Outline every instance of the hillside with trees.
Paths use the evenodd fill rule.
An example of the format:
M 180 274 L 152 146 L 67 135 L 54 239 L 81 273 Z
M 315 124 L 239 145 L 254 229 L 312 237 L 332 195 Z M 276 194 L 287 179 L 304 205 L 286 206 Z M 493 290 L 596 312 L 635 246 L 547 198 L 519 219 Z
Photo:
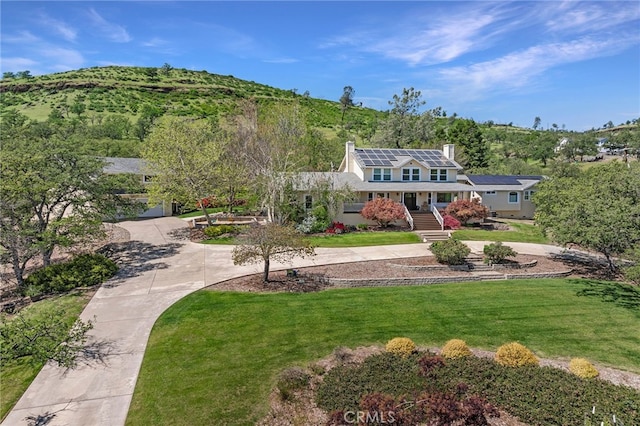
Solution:
M 33 77 L 30 72 L 5 73 L 0 83 L 0 112 L 5 120 L 17 119 L 16 113 L 42 124 L 42 132 L 63 132 L 81 153 L 106 156 L 139 157 L 159 118 L 168 116 L 207 120 L 222 128 L 234 128 L 247 103 L 254 103 L 259 114 L 268 114 L 272 107 L 297 107 L 305 130 L 303 143 L 312 151 L 301 168 L 311 171 L 335 169 L 342 159 L 345 140 L 354 140 L 360 146 L 410 148 L 439 148 L 446 143 L 456 143 L 456 158 L 469 172 L 497 174 L 547 174 L 556 159 L 574 162 L 593 158 L 599 149 L 606 148 L 633 156 L 640 152 L 640 121 L 634 120 L 616 126 L 611 122 L 583 133 L 571 132 L 554 123 L 547 130 L 541 127 L 541 118 L 536 116 L 530 129 L 490 121 L 482 123 L 450 113 L 435 105 L 425 110 L 427 102 L 419 91 L 411 87 L 392 97 L 387 112 L 361 107 L 354 99 L 357 89 L 349 85 L 336 89 L 336 101 L 315 98 L 306 90 L 276 88 L 231 76 L 184 69 L 165 64 L 160 67 L 127 67 L 119 66 L 97 67 Z

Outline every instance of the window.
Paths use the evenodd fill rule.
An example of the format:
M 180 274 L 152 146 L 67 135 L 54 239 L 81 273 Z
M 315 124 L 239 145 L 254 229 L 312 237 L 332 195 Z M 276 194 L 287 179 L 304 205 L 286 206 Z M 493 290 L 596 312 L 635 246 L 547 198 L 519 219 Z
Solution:
M 373 171 L 373 180 L 376 181 L 391 181 L 391 169 L 387 168 L 374 168 Z
M 523 199 L 528 201 L 531 200 L 532 197 L 535 192 L 536 191 L 530 190 L 526 191 L 524 191 L 523 198 Z
M 373 194 L 374 193 L 370 192 L 368 194 L 368 201 L 372 201 L 373 199 Z
M 437 193 L 437 203 L 450 203 L 452 200 L 452 193 Z
M 377 193 L 377 198 L 389 198 L 389 192 L 388 194 L 387 192 L 385 197 L 385 193 Z
M 509 192 L 508 198 L 508 202 L 511 203 L 518 203 L 518 193 L 516 192 Z
M 430 180 L 433 181 L 446 181 L 447 179 L 447 170 L 445 169 L 431 169 L 430 172 Z
M 484 193 L 485 197 L 487 195 L 495 195 L 496 193 L 496 191 L 485 191 Z
M 406 168 L 402 169 L 402 180 L 405 181 L 419 181 L 420 179 L 420 169 L 418 168 Z
M 311 195 L 305 195 L 305 209 L 309 210 L 311 209 L 313 204 L 313 200 Z
M 147 175 L 143 175 L 143 182 L 146 183 L 150 183 L 152 181 L 153 177 L 154 176 Z

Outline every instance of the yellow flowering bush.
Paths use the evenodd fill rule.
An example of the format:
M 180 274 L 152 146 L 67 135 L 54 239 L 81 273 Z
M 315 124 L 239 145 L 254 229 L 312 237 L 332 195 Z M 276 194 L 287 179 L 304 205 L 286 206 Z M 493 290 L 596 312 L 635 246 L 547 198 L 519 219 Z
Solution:
M 386 351 L 406 357 L 408 356 L 416 350 L 416 346 L 414 342 L 410 338 L 402 337 L 397 337 L 392 339 L 387 342 L 385 347 Z
M 569 370 L 577 376 L 585 379 L 598 377 L 599 373 L 598 370 L 587 360 L 583 358 L 573 358 L 569 364 Z
M 520 343 L 513 342 L 501 346 L 497 351 L 495 357 L 495 361 L 504 366 L 517 367 L 529 365 L 539 365 L 539 360 L 530 350 Z
M 464 357 L 471 356 L 472 353 L 465 341 L 458 339 L 451 339 L 444 345 L 441 351 L 441 355 L 442 357 L 451 359 Z

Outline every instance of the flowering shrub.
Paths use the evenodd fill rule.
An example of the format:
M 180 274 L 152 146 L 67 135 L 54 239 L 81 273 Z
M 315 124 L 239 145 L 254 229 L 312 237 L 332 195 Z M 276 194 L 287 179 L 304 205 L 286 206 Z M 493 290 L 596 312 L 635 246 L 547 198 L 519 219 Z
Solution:
M 406 357 L 408 356 L 416 350 L 416 346 L 414 342 L 410 338 L 402 337 L 397 337 L 388 341 L 385 347 L 386 351 Z
M 598 377 L 599 373 L 598 370 L 587 360 L 583 358 L 573 358 L 569 364 L 569 370 L 577 376 L 585 379 Z
M 339 222 L 333 222 L 326 230 L 325 232 L 331 234 L 341 234 L 345 232 L 346 232 L 345 226 L 343 223 Z
M 495 361 L 501 365 L 513 367 L 519 367 L 529 365 L 539 365 L 539 360 L 530 350 L 520 343 L 513 342 L 501 346 L 497 351 L 495 357 Z
M 490 212 L 488 208 L 480 203 L 478 198 L 471 200 L 457 200 L 450 203 L 445 209 L 445 214 L 453 216 L 464 224 L 465 224 L 472 219 L 484 219 L 488 217 Z
M 448 358 L 451 359 L 464 357 L 471 356 L 472 353 L 465 341 L 458 339 L 452 339 L 447 342 L 442 349 L 441 354 L 444 358 Z
M 444 215 L 443 218 L 443 224 L 445 229 L 449 229 L 454 230 L 458 229 L 461 227 L 461 223 L 454 217 L 450 215 Z
M 380 227 L 387 227 L 389 223 L 395 220 L 404 219 L 405 215 L 403 205 L 388 198 L 376 198 L 366 203 L 360 213 L 365 219 L 376 221 Z

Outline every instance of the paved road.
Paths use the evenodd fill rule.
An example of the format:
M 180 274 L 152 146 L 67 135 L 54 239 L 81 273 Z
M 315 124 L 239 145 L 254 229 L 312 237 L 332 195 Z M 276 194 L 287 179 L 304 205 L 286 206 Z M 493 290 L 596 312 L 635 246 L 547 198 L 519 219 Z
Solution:
M 206 286 L 231 278 L 261 271 L 261 265 L 239 267 L 231 264 L 231 247 L 190 243 L 183 238 L 185 222 L 177 218 L 161 218 L 151 220 L 124 222 L 119 224 L 131 233 L 131 241 L 117 254 L 124 265 L 117 277 L 104 284 L 97 292 L 82 313 L 81 319 L 94 321 L 94 328 L 90 333 L 90 343 L 96 352 L 87 355 L 79 367 L 68 371 L 49 364 L 44 367 L 2 424 L 7 425 L 124 425 L 151 328 L 161 313 L 184 296 Z M 430 254 L 425 243 L 404 245 L 334 249 L 317 249 L 315 258 L 295 260 L 295 267 L 359 261 L 421 256 Z M 508 243 L 517 251 L 524 254 L 546 255 L 561 252 L 559 247 L 516 243 Z M 466 242 L 473 251 L 481 252 L 485 242 Z M 273 269 L 282 269 L 292 265 L 274 264 Z

